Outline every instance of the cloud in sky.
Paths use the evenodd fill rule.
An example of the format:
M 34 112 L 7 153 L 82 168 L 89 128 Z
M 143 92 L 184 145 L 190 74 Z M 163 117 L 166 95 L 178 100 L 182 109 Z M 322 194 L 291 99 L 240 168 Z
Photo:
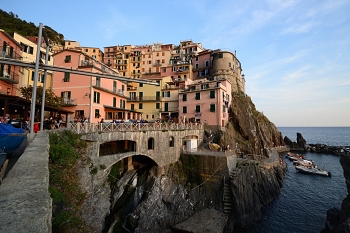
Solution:
M 159 1 L 136 1 L 131 2 L 106 0 L 103 4 L 85 4 L 64 0 L 59 3 L 40 0 L 24 4 L 19 0 L 2 2 L 2 10 L 15 12 L 20 18 L 36 23 L 43 22 L 66 36 L 66 39 L 77 40 L 82 46 L 104 47 L 113 45 L 132 44 L 136 45 L 149 44 L 157 41 L 178 44 L 180 40 L 189 39 L 202 43 L 205 48 L 229 50 L 236 53 L 241 62 L 246 81 L 247 94 L 251 96 L 258 110 L 263 112 L 273 122 L 278 126 L 350 126 L 350 39 L 350 2 L 346 0 L 291 0 L 233 1 L 219 0 L 214 2 L 209 0 L 197 1 L 182 0 L 169 2 Z M 44 3 L 50 11 L 48 15 L 40 8 Z

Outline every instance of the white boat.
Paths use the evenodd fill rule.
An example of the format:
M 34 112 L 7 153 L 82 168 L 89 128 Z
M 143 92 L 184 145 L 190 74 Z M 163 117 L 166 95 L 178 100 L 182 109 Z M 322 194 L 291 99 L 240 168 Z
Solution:
M 294 166 L 295 165 L 299 165 L 307 167 L 311 168 L 309 167 L 314 167 L 315 165 L 313 161 L 312 160 L 308 160 L 302 159 L 304 160 L 297 160 L 293 161 Z
M 331 174 L 331 173 L 326 171 L 322 169 L 317 168 L 317 166 L 311 167 L 307 167 L 300 165 L 296 165 L 295 167 L 297 171 L 304 173 L 313 174 L 324 176 L 329 176 L 330 178 Z

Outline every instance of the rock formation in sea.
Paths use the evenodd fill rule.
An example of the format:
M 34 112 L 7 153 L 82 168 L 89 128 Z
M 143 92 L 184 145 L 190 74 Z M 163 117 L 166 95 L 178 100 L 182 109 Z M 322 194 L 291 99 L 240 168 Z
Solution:
M 303 137 L 301 133 L 297 133 L 297 142 L 294 142 L 286 136 L 284 137 L 284 141 L 287 146 L 292 150 L 306 150 L 307 144 L 306 145 L 306 141 Z
M 271 157 L 271 148 L 285 145 L 281 134 L 275 126 L 266 116 L 256 110 L 250 98 L 243 93 L 235 93 L 229 109 L 230 121 L 223 131 L 214 132 L 214 137 L 206 138 L 205 143 L 200 146 L 204 149 L 209 147 L 204 144 L 211 141 L 223 146 L 228 145 L 232 152 L 239 155 L 241 162 L 231 161 L 225 156 L 212 156 L 208 149 L 208 155 L 183 154 L 178 162 L 165 167 L 163 175 L 157 176 L 155 164 L 141 162 L 133 165 L 139 169 L 129 171 L 123 170 L 121 161 L 105 171 L 101 169 L 96 173 L 91 173 L 91 166 L 81 167 L 80 171 L 81 183 L 87 193 L 88 198 L 83 208 L 83 217 L 94 228 L 94 232 L 119 232 L 123 229 L 132 232 L 185 232 L 200 232 L 204 226 L 216 218 L 217 232 L 231 232 L 237 227 L 246 227 L 257 222 L 261 219 L 263 207 L 277 198 L 284 178 L 284 167 L 279 163 L 267 167 L 261 166 L 262 161 Z M 210 220 L 200 217 L 196 219 L 202 223 L 196 226 L 197 230 L 188 230 L 191 226 L 186 223 L 186 219 L 199 216 L 206 211 L 211 213 Z M 223 225 L 223 218 L 227 219 Z M 229 162 L 234 169 L 228 166 Z M 137 159 L 133 162 L 138 163 Z
M 350 156 L 348 155 L 343 154 L 342 156 L 341 154 L 340 162 L 342 166 L 344 171 L 344 175 L 346 183 L 348 193 L 347 197 L 343 200 L 342 205 L 340 210 L 334 208 L 327 211 L 327 218 L 326 222 L 325 227 L 321 232 L 322 233 L 339 233 L 350 232 L 350 177 Z

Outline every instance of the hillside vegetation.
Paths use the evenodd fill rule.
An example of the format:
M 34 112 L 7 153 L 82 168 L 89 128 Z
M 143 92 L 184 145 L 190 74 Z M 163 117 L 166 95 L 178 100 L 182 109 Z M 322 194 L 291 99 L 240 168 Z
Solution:
M 0 9 L 0 28 L 4 30 L 9 34 L 12 35 L 14 31 L 25 37 L 28 36 L 38 36 L 39 27 L 34 24 L 35 23 L 30 22 L 26 22 L 26 21 L 19 18 L 17 14 L 15 14 L 12 12 L 7 13 L 7 12 Z M 51 43 L 64 45 L 64 35 L 57 32 L 49 26 L 45 25 L 44 28 L 45 32 Z

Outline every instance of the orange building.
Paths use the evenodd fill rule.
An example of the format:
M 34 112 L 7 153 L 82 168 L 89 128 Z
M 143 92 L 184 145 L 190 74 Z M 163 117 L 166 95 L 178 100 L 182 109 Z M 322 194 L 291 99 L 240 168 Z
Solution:
M 0 93 L 10 95 L 16 95 L 16 89 L 19 82 L 19 67 L 10 65 L 0 64 Z M 0 49 L 0 57 L 13 59 L 20 60 L 22 59 L 20 55 L 21 51 L 21 45 L 8 34 L 4 30 L 0 29 L 0 42 L 1 40 Z
M 63 101 L 62 105 L 64 109 L 73 112 L 68 117 L 70 121 L 87 119 L 92 123 L 100 122 L 102 118 L 106 121 L 119 120 L 126 120 L 130 118 L 139 118 L 138 113 L 126 108 L 126 104 L 127 98 L 126 94 L 127 84 L 123 81 L 69 73 L 70 72 L 54 72 L 53 89 L 55 94 L 62 97 Z M 120 74 L 106 65 L 90 56 L 80 51 L 67 49 L 59 52 L 54 55 L 54 66 L 63 67 L 69 67 L 73 70 L 79 70 L 93 72 L 119 75 Z

